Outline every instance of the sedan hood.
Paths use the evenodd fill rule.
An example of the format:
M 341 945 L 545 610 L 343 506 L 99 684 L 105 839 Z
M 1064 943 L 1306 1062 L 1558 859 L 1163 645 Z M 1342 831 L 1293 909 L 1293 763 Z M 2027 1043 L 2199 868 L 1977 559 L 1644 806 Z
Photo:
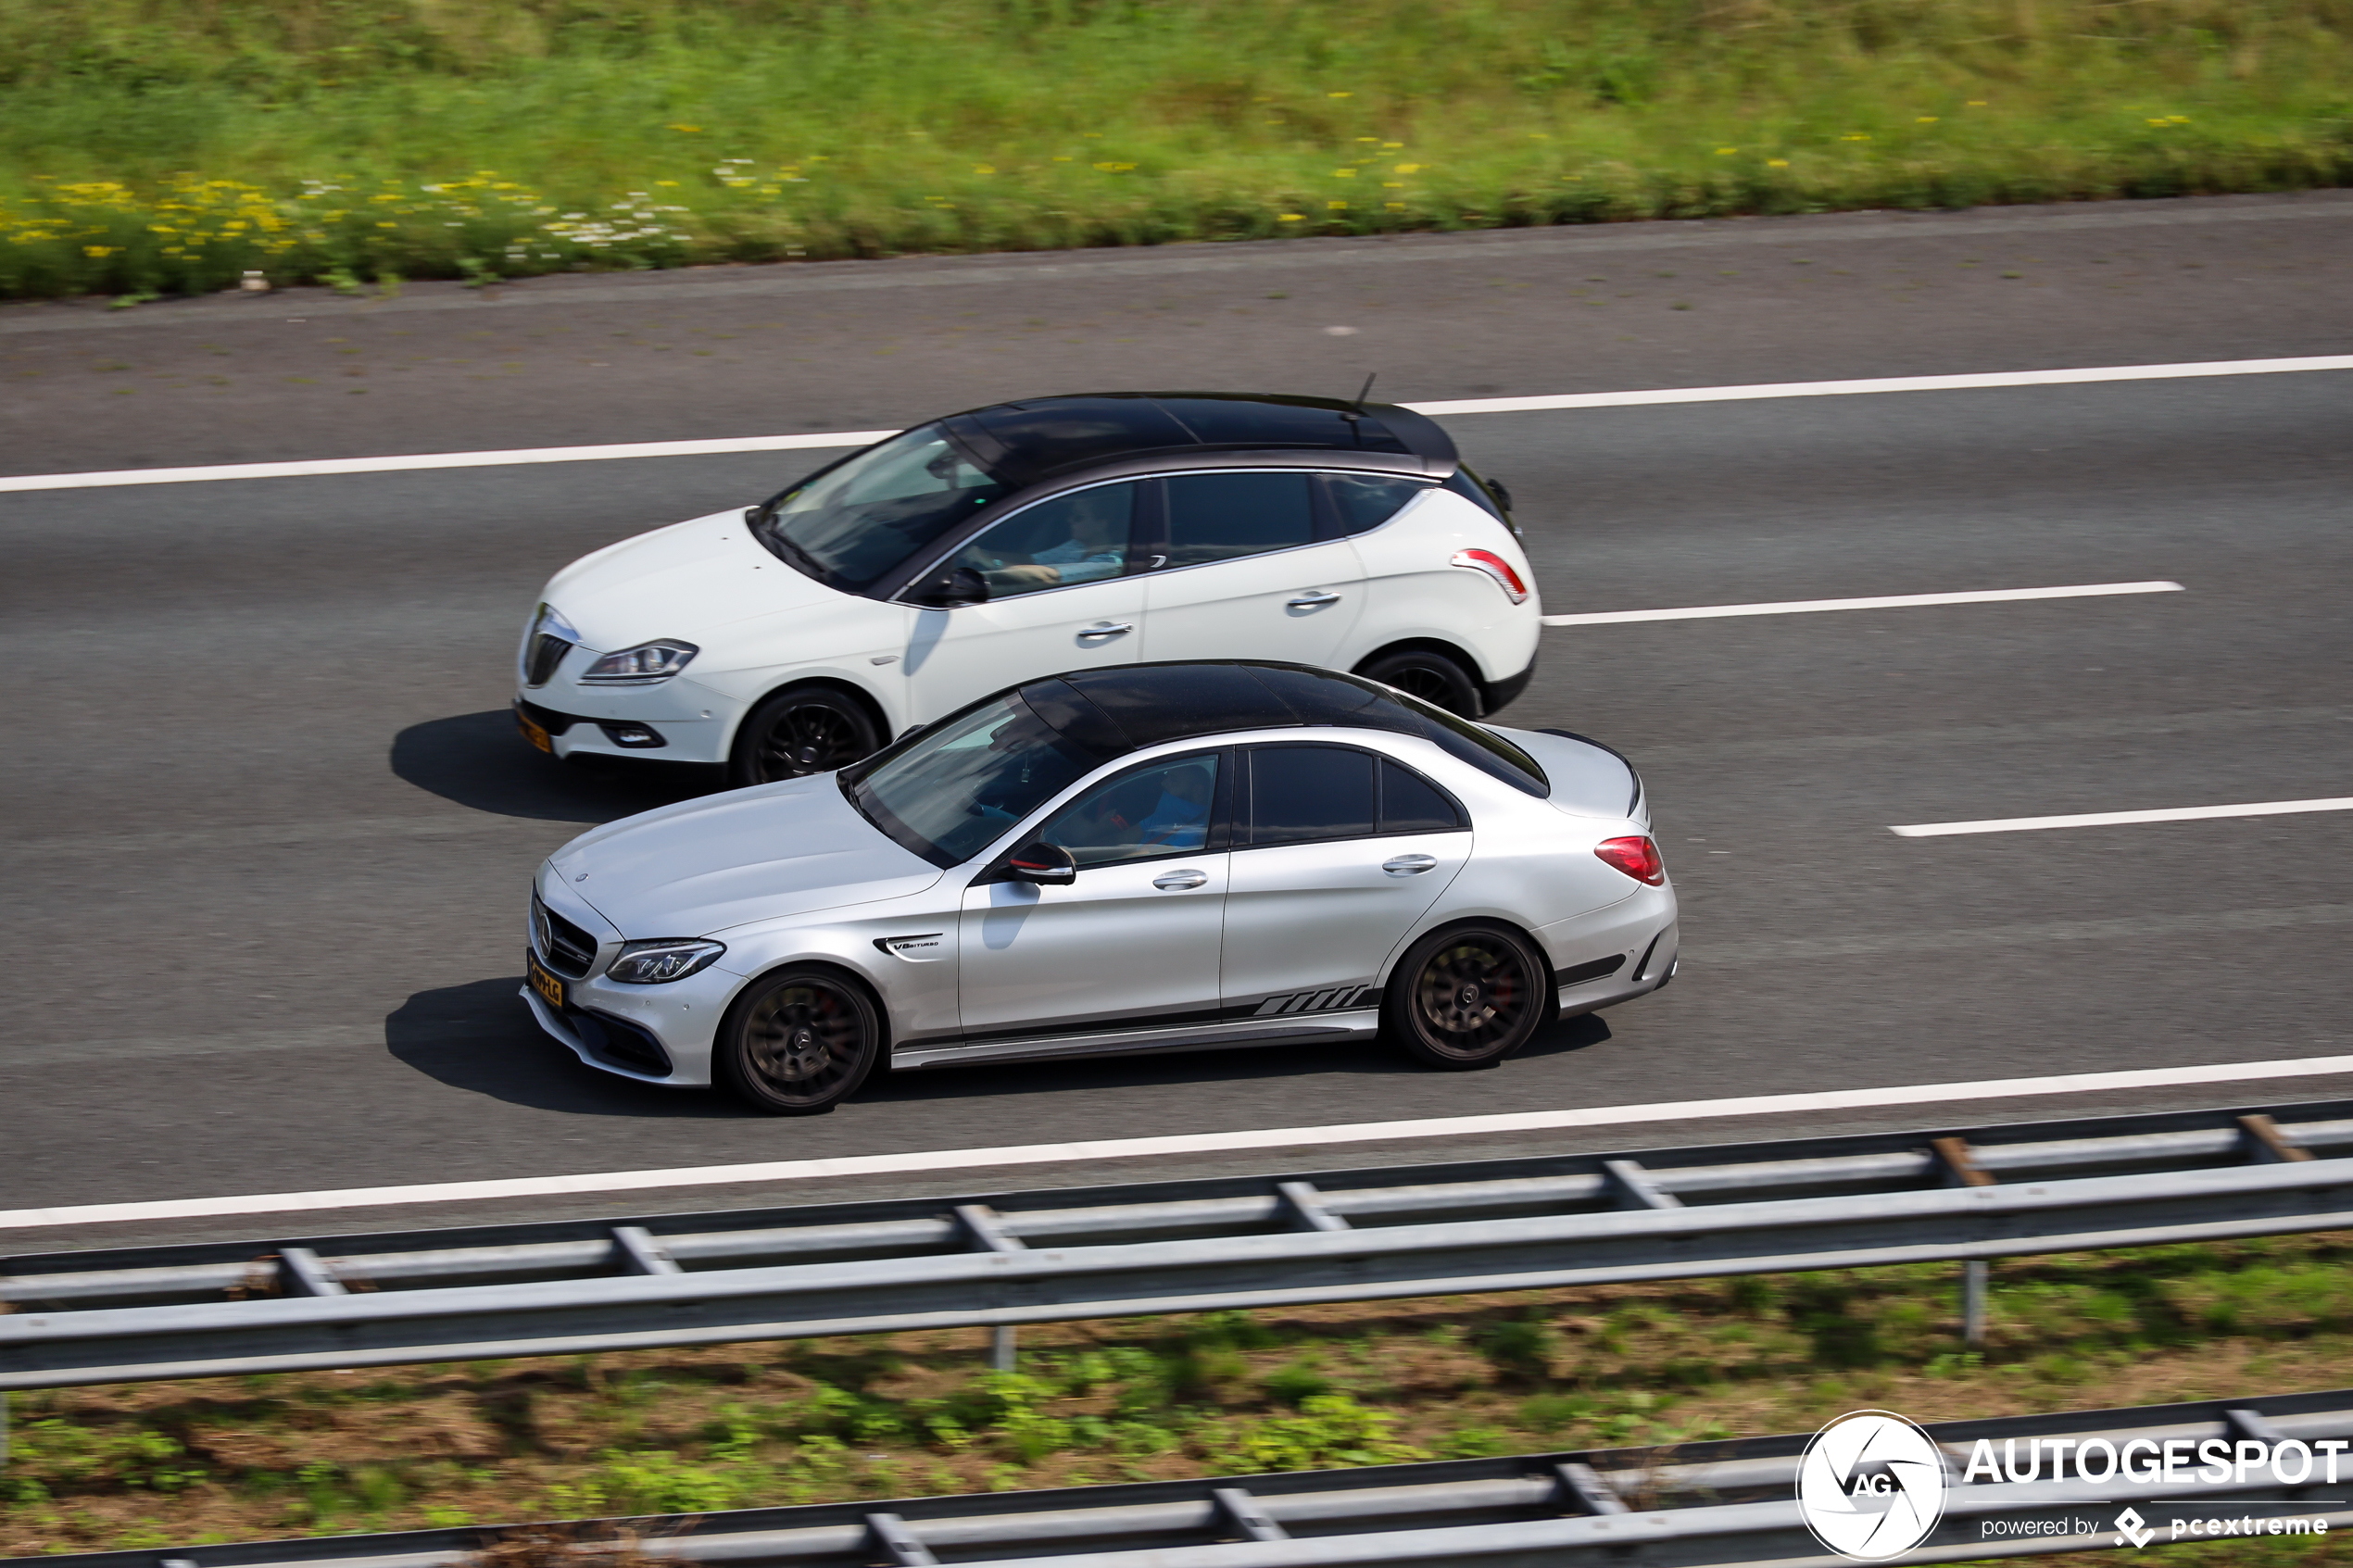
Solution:
M 739 508 L 664 527 L 620 542 L 573 562 L 550 580 L 543 596 L 577 629 L 584 646 L 609 652 L 661 637 L 686 636 L 698 642 L 718 629 L 752 619 L 804 613 L 849 599 L 789 566 L 751 537 Z
M 628 939 L 711 935 L 740 924 L 909 895 L 931 885 L 943 872 L 880 834 L 852 809 L 831 774 L 721 794 L 615 822 L 575 839 L 551 857 L 550 865 L 575 896 L 589 903 Z

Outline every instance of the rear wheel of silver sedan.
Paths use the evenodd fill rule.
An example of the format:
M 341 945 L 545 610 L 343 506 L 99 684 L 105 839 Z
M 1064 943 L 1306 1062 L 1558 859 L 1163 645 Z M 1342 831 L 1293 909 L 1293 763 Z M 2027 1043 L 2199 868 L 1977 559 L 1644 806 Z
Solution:
M 1502 925 L 1478 924 L 1437 933 L 1416 944 L 1394 971 L 1383 1003 L 1384 1022 L 1397 1043 L 1418 1061 L 1439 1068 L 1466 1070 L 1495 1066 L 1524 1046 L 1546 1017 L 1548 968 L 1526 938 Z
M 730 763 L 730 784 L 739 787 L 831 771 L 864 759 L 883 744 L 879 728 L 862 703 L 845 691 L 823 684 L 790 686 L 762 701 L 745 721 L 737 735 Z
M 731 1008 L 716 1041 L 715 1064 L 720 1082 L 756 1109 L 775 1114 L 812 1114 L 825 1111 L 858 1088 L 872 1073 L 884 1048 L 879 1011 L 861 985 L 830 971 L 807 965 L 780 971 L 752 985 Z

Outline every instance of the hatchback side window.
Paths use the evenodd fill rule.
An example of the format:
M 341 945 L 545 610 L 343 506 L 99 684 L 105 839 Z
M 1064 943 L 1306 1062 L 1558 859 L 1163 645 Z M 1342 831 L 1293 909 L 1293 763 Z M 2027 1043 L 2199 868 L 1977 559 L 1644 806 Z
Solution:
M 1200 850 L 1208 845 L 1214 825 L 1220 755 L 1213 752 L 1160 762 L 1126 773 L 1087 792 L 1051 820 L 1038 834 L 1044 842 L 1067 849 L 1079 869 Z
M 1342 537 L 1365 533 L 1385 523 L 1425 489 L 1432 487 L 1423 483 L 1400 477 L 1358 473 L 1329 473 L 1322 476 L 1337 519 L 1338 532 Z
M 1164 479 L 1168 568 L 1195 566 L 1302 546 L 1315 541 L 1315 516 L 1308 472 L 1236 472 L 1176 475 Z
M 1045 500 L 999 521 L 942 563 L 944 571 L 969 569 L 977 571 L 988 584 L 992 600 L 1123 575 L 1127 566 L 1137 487 L 1132 482 L 1091 487 Z
M 1259 846 L 1372 835 L 1377 819 L 1375 758 L 1365 752 L 1335 746 L 1304 745 L 1259 746 L 1250 753 L 1249 843 Z

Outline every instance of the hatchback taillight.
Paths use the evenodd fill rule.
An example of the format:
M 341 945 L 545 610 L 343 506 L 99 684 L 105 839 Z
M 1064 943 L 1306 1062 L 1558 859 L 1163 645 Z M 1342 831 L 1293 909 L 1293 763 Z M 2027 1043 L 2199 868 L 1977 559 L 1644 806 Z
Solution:
M 1662 885 L 1666 879 L 1663 859 L 1654 841 L 1646 835 L 1611 838 L 1597 845 L 1594 853 L 1604 861 L 1627 875 L 1650 885 Z
M 1481 571 L 1495 581 L 1514 605 L 1524 603 L 1529 596 L 1529 589 L 1511 564 L 1494 552 L 1483 549 L 1466 549 L 1453 553 L 1450 565 Z

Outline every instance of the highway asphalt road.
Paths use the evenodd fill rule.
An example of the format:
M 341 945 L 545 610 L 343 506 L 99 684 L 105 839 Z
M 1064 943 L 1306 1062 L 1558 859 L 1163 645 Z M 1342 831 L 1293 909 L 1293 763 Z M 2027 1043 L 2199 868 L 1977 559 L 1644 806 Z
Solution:
M 569 771 L 523 749 L 504 715 L 519 621 L 555 566 L 641 528 L 760 496 L 826 455 L 790 453 L 0 495 L 0 642 L 12 675 L 0 859 L 10 983 L 0 1047 L 0 1207 L 16 1208 L 1315 1124 L 2336 1054 L 2353 1043 L 2353 812 L 1906 840 L 1890 824 L 2352 795 L 2353 372 L 1459 417 L 1457 439 L 1517 494 L 1548 610 L 1558 612 L 2170 579 L 2182 594 L 1554 629 L 1511 721 L 1594 733 L 1642 765 L 1685 911 L 1685 970 L 1670 991 L 1556 1030 L 1496 1073 L 1430 1075 L 1380 1055 L 1297 1049 L 903 1075 L 823 1119 L 771 1122 L 717 1098 L 605 1079 L 537 1035 L 515 994 L 529 870 L 582 826 L 709 786 L 701 777 Z M 373 302 L 286 295 L 113 312 L 52 306 L 0 310 L 1 467 L 10 473 L 882 427 L 1015 392 L 1172 383 L 1330 391 L 1379 368 L 1382 395 L 1408 399 L 2353 352 L 2353 199 L 2311 197 L 1539 232 L 553 281 L 484 297 L 432 287 Z M 1168 1173 L 1355 1164 L 1937 1122 L 1931 1107 L 1160 1161 Z M 304 1230 L 1008 1185 L 952 1173 L 645 1198 L 458 1203 L 303 1220 Z M 2353 1094 L 2327 1078 L 1958 1108 L 1955 1122 Z M 18 1231 L 8 1249 L 289 1230 L 287 1222 L 237 1219 Z M 1139 1176 L 1133 1164 L 1033 1167 L 1018 1185 Z

